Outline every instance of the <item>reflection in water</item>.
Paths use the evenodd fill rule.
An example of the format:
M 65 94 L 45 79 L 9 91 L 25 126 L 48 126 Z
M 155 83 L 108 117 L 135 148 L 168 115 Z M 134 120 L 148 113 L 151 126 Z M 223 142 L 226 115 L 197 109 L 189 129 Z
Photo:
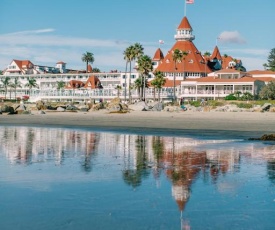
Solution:
M 157 189 L 162 189 L 162 175 L 166 177 L 171 185 L 171 194 L 180 211 L 181 223 L 181 229 L 188 229 L 192 224 L 188 219 L 184 219 L 183 213 L 186 209 L 187 203 L 191 200 L 193 195 L 192 187 L 201 177 L 204 185 L 211 184 L 217 187 L 217 192 L 224 193 L 233 188 L 223 179 L 228 175 L 241 174 L 241 161 L 245 161 L 249 162 L 257 160 L 266 163 L 267 178 L 275 185 L 275 145 L 264 145 L 251 142 L 243 144 L 239 142 L 229 141 L 202 140 L 198 139 L 179 137 L 152 136 L 121 134 L 103 133 L 97 133 L 80 130 L 15 127 L 2 127 L 0 130 L 0 156 L 4 154 L 9 161 L 13 164 L 31 165 L 37 163 L 41 163 L 54 162 L 54 165 L 62 167 L 71 159 L 78 159 L 82 170 L 87 173 L 98 170 L 101 167 L 105 167 L 112 172 L 116 171 L 120 172 L 124 182 L 128 185 L 135 189 L 143 184 L 143 182 L 153 176 Z

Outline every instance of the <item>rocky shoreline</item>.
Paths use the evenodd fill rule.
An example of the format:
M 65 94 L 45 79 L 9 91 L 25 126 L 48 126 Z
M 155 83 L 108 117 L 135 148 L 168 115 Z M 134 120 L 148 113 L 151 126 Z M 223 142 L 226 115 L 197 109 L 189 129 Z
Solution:
M 250 108 L 240 108 L 235 104 L 230 104 L 219 106 L 208 105 L 202 106 L 193 106 L 189 104 L 185 105 L 182 107 L 169 104 L 164 105 L 163 103 L 146 103 L 142 101 L 134 104 L 129 105 L 122 103 L 118 97 L 107 103 L 102 102 L 96 103 L 89 102 L 77 103 L 66 103 L 58 102 L 38 101 L 34 104 L 29 104 L 22 101 L 19 103 L 2 102 L 0 105 L 0 114 L 4 113 L 9 115 L 18 114 L 30 114 L 34 111 L 39 111 L 43 114 L 47 112 L 57 111 L 58 112 L 89 112 L 94 111 L 105 110 L 111 113 L 125 113 L 133 111 L 155 111 L 178 112 L 183 111 L 202 112 L 275 112 L 275 106 L 269 103 L 265 103 L 263 106 L 257 105 Z

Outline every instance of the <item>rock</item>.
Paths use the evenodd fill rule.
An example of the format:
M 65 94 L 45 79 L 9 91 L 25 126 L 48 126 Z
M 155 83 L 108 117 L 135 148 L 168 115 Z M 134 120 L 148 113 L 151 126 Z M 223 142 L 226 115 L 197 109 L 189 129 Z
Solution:
M 87 112 L 90 108 L 89 106 L 85 104 L 82 104 L 78 106 L 78 109 L 83 112 Z
M 149 110 L 149 106 L 143 101 L 139 101 L 141 102 L 138 102 L 134 104 L 129 105 L 129 109 L 136 111 L 147 111 Z
M 39 109 L 38 114 L 46 114 L 44 111 L 40 110 Z
M 265 103 L 261 108 L 261 110 L 262 112 L 269 111 L 269 110 L 271 106 L 271 104 L 269 103 Z
M 153 104 L 152 111 L 161 111 L 165 108 L 164 107 L 163 103 L 159 102 L 157 103 L 154 105 Z
M 255 140 L 270 141 L 275 141 L 275 134 L 264 134 L 262 137 L 258 138 L 249 138 L 249 140 Z
M 31 114 L 31 112 L 26 110 L 21 113 L 23 115 L 27 115 Z
M 99 104 L 94 104 L 92 110 L 96 111 L 100 109 L 103 109 L 104 107 L 103 103 L 97 103 Z
M 122 111 L 122 107 L 120 97 L 119 99 L 118 97 L 113 99 L 107 104 L 106 109 L 111 112 L 118 112 Z
M 16 106 L 15 107 L 15 112 L 18 114 L 22 114 L 25 110 L 26 112 L 27 107 L 25 106 L 23 101 L 20 101 L 20 104 Z
M 66 108 L 67 111 L 77 111 L 78 109 L 76 106 L 72 105 L 67 105 Z
M 64 108 L 60 107 L 59 108 L 58 106 L 57 111 L 62 112 L 66 111 L 65 110 Z
M 118 112 L 122 111 L 122 106 L 119 104 L 113 104 L 110 108 L 110 105 L 107 109 L 111 112 Z
M 40 100 L 36 102 L 36 108 L 39 110 L 46 110 L 47 108 L 44 102 Z
M 0 112 L 5 113 L 11 114 L 15 114 L 15 111 L 13 107 L 5 104 L 2 106 L 1 105 Z

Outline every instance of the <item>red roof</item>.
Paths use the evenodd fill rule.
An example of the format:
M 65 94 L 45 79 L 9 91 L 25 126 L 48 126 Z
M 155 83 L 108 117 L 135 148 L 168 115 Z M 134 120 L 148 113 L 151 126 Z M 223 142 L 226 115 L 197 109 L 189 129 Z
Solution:
M 33 67 L 33 63 L 31 61 L 27 60 L 14 60 L 16 59 L 13 60 L 20 69 L 24 68 L 22 67 L 25 66 L 27 67 L 31 66 L 31 69 Z
M 275 78 L 273 77 L 252 77 L 254 78 L 261 81 L 268 82 L 275 81 Z
M 174 80 L 171 80 L 167 78 L 165 78 L 166 80 L 165 84 L 161 87 L 166 88 L 170 88 L 174 86 Z M 176 86 L 180 85 L 182 80 L 175 80 L 175 86 Z M 152 87 L 151 82 L 152 81 L 148 82 L 149 87 Z
M 214 50 L 211 56 L 211 59 L 215 59 L 215 58 L 219 60 L 222 60 L 222 57 L 219 50 L 217 46 L 215 46 Z
M 87 88 L 93 89 L 98 88 L 98 87 L 100 83 L 100 79 L 99 81 L 98 77 L 94 76 L 90 76 L 86 82 L 84 87 Z
M 60 61 L 55 64 L 67 64 L 63 62 L 64 61 Z
M 232 83 L 237 82 L 235 83 L 240 82 L 254 82 L 258 80 L 258 79 L 251 77 L 244 77 L 237 79 L 223 79 L 217 78 L 210 76 L 212 77 L 205 77 L 192 80 L 195 81 L 203 83 L 206 82 L 211 82 L 215 83 L 222 82 Z
M 89 70 L 86 72 L 91 73 L 92 71 L 92 67 L 89 63 L 88 68 L 87 70 Z
M 275 71 L 265 70 L 254 70 L 247 72 L 252 75 L 263 75 L 266 74 L 264 75 L 270 74 L 271 75 L 275 75 Z
M 163 58 L 164 60 L 164 56 L 163 53 L 159 47 L 155 53 L 155 56 L 154 54 L 153 60 L 158 61 L 162 60 Z
M 184 17 L 178 27 L 178 29 L 188 29 L 192 30 L 192 28 L 187 18 L 188 17 Z
M 67 86 L 65 88 L 69 89 L 74 88 L 80 88 L 85 86 L 85 85 L 82 81 L 76 80 L 72 80 L 70 81 L 69 81 Z
M 176 48 L 182 51 L 188 52 L 188 55 L 184 57 L 184 58 L 181 63 L 177 63 L 177 71 L 175 72 L 189 72 L 204 73 L 204 72 L 208 73 L 212 72 L 209 68 L 205 63 L 205 61 L 201 54 L 195 46 L 192 41 L 177 41 L 172 48 L 167 54 L 165 57 L 160 63 L 157 69 L 158 70 L 164 72 L 174 72 L 175 70 L 173 58 L 173 52 Z

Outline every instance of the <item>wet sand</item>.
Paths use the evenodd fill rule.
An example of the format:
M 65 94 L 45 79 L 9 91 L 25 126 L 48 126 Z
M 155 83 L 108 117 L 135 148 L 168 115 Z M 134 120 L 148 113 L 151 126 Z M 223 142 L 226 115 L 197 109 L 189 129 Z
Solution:
M 224 134 L 233 135 L 242 133 L 243 136 L 257 137 L 264 134 L 275 133 L 275 113 L 267 112 L 263 113 L 257 112 L 194 112 L 190 111 L 182 112 L 169 112 L 133 111 L 123 114 L 109 113 L 106 109 L 101 111 L 94 111 L 85 113 L 81 112 L 46 112 L 46 114 L 40 114 L 34 110 L 32 115 L 0 115 L 0 126 L 9 125 L 32 126 L 55 127 L 80 128 L 102 130 L 122 131 L 133 130 L 137 132 L 149 131 L 156 134 L 166 132 L 178 134 L 182 132 L 184 133 L 217 134 L 215 135 Z

